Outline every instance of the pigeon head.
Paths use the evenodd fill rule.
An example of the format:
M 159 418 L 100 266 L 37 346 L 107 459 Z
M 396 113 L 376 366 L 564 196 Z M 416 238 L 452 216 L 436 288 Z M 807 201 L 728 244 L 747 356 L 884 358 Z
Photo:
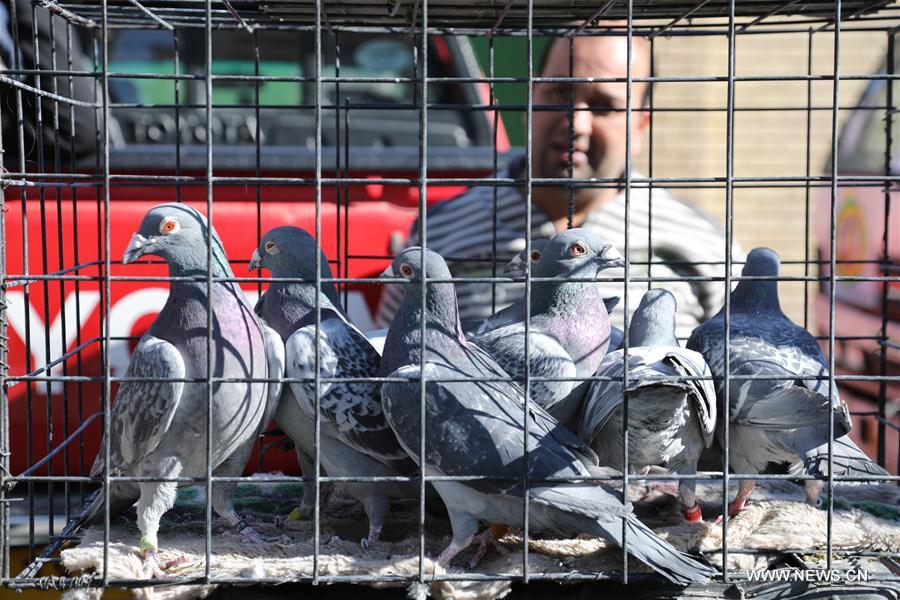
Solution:
M 526 253 L 524 249 L 514 256 L 504 268 L 503 273 L 508 276 L 516 278 L 524 278 L 526 274 Z M 530 260 L 533 270 L 540 260 L 543 248 L 547 245 L 548 240 L 532 240 L 530 255 Z
M 399 277 L 415 283 L 410 287 L 418 288 L 421 284 L 423 272 L 423 268 L 421 247 L 413 246 L 405 249 L 397 255 L 390 266 L 382 273 L 382 277 Z M 425 253 L 424 274 L 429 279 L 450 279 L 452 276 L 446 262 L 440 254 L 426 248 Z
M 316 253 L 320 251 L 321 259 L 320 278 L 329 279 L 333 277 L 327 257 L 324 252 L 318 249 L 315 238 L 303 229 L 292 226 L 281 226 L 269 230 L 263 237 L 258 248 L 253 253 L 248 266 L 250 271 L 265 267 L 275 278 L 296 278 L 314 282 L 316 269 Z M 339 301 L 334 283 L 322 281 L 320 290 L 337 306 Z M 288 284 L 302 287 L 307 284 L 297 282 Z
M 773 280 L 745 280 L 739 282 L 731 296 L 731 304 L 734 310 L 755 312 L 762 311 L 780 311 L 777 282 Z M 762 277 L 775 277 L 779 276 L 780 261 L 779 254 L 768 248 L 760 247 L 752 250 L 748 255 L 741 276 Z
M 424 274 L 427 279 L 425 311 L 429 322 L 442 325 L 445 329 L 454 331 L 462 335 L 458 316 L 457 301 L 453 283 L 449 282 L 441 283 L 431 282 L 432 279 L 450 280 L 452 276 L 445 260 L 441 255 L 426 248 L 424 254 Z M 421 289 L 423 274 L 422 249 L 416 245 L 405 249 L 397 255 L 390 266 L 382 273 L 381 278 L 398 277 L 409 281 L 403 303 L 396 319 L 402 315 L 417 323 L 421 309 Z
M 145 255 L 156 255 L 168 262 L 172 274 L 183 275 L 194 273 L 205 273 L 207 269 L 207 232 L 211 230 L 212 240 L 213 270 L 221 275 L 232 275 L 221 243 L 214 229 L 210 230 L 206 219 L 199 211 L 188 205 L 179 203 L 160 204 L 150 209 L 144 217 L 138 230 L 133 235 L 123 255 L 122 262 L 128 264 Z
M 542 250 L 534 274 L 541 277 L 550 277 L 595 278 L 604 269 L 615 267 L 624 267 L 625 263 L 620 253 L 612 246 L 590 231 L 580 228 L 576 228 L 559 233 L 549 240 Z
M 629 345 L 637 347 L 679 346 L 675 332 L 677 303 L 673 294 L 666 289 L 649 289 L 643 296 L 629 326 Z

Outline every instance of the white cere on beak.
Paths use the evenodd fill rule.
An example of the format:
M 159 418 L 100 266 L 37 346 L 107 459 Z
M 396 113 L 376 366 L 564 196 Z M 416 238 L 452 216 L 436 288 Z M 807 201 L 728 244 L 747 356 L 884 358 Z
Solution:
M 133 235 L 123 255 L 123 263 L 127 264 L 143 255 L 143 248 L 153 241 L 136 232 Z
M 248 270 L 255 270 L 261 267 L 261 257 L 258 251 L 258 249 L 254 249 L 252 253 L 251 258 L 248 265 Z

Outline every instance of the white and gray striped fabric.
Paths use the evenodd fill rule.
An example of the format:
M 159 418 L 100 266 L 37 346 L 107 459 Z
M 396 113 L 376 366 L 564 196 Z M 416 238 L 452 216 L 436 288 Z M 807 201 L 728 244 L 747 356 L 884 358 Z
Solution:
M 651 193 L 646 187 L 632 187 L 630 204 L 629 257 L 631 277 L 677 278 L 690 277 L 725 277 L 725 232 L 722 226 L 697 208 L 677 199 L 664 189 L 654 188 Z M 474 187 L 457 197 L 428 207 L 426 245 L 446 258 L 454 277 L 491 277 L 494 245 L 496 239 L 496 274 L 502 276 L 505 263 L 525 248 L 525 200 L 520 187 L 496 186 L 496 225 L 494 217 L 494 189 L 490 186 Z M 724 281 L 661 281 L 652 285 L 670 290 L 678 301 L 677 336 L 684 341 L 698 324 L 714 316 L 724 301 Z M 461 320 L 466 321 L 483 319 L 522 296 L 525 284 L 456 283 Z M 623 189 L 615 199 L 592 213 L 581 226 L 593 230 L 625 255 L 625 194 Z M 376 319 L 377 326 L 388 327 L 404 295 L 403 285 L 387 285 L 381 298 Z M 539 206 L 532 209 L 532 240 L 547 239 L 556 233 L 554 225 Z M 623 327 L 624 282 L 603 282 L 604 295 L 623 297 L 612 315 L 613 324 Z M 648 282 L 632 282 L 629 287 L 629 311 L 633 312 L 648 287 Z M 624 278 L 624 268 L 603 271 L 602 277 Z M 736 241 L 733 246 L 732 260 L 742 262 L 745 257 Z M 521 171 L 522 161 L 515 161 L 500 177 Z M 412 227 L 408 245 L 418 244 L 417 221 Z M 647 265 L 652 244 L 652 267 Z M 741 273 L 739 264 L 732 273 Z M 643 177 L 633 170 L 633 178 Z

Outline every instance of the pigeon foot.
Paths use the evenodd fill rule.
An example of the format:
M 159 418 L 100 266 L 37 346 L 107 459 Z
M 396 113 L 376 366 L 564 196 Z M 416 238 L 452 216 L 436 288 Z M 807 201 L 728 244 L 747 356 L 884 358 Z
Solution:
M 479 544 L 479 548 L 469 562 L 469 568 L 475 568 L 486 554 L 489 547 L 492 548 L 502 555 L 507 554 L 507 550 L 501 546 L 492 529 L 488 529 L 474 538 Z
M 368 551 L 371 545 L 378 541 L 379 537 L 380 539 L 381 528 L 370 528 L 370 530 L 367 538 L 363 538 L 360 543 L 362 548 L 364 552 Z
M 144 556 L 142 568 L 144 577 L 148 579 L 167 579 L 169 576 L 165 573 L 161 567 L 156 549 L 149 549 L 144 552 Z

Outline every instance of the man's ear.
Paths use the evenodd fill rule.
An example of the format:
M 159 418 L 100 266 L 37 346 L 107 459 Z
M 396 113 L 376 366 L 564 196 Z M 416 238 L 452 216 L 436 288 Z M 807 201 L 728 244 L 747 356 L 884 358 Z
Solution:
M 631 146 L 632 156 L 636 156 L 641 153 L 651 117 L 651 113 L 648 107 L 641 106 L 642 110 L 632 112 L 631 116 L 632 122 L 632 127 Z

